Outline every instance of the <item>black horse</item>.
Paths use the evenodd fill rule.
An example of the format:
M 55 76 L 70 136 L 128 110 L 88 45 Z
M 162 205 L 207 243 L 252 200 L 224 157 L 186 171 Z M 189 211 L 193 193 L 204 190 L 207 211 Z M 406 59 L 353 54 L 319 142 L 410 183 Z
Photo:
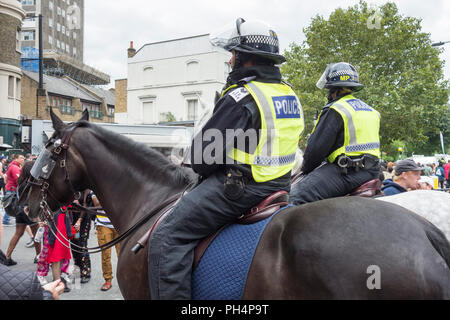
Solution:
M 321 201 L 287 209 L 273 218 L 265 230 L 258 245 L 249 271 L 243 299 L 450 299 L 450 246 L 443 233 L 430 223 L 412 212 L 395 205 L 374 200 L 355 197 L 345 197 Z M 87 114 L 77 123 L 66 125 L 51 111 L 54 130 L 54 139 L 65 137 L 68 146 L 67 154 L 58 158 L 56 165 L 48 180 L 48 203 L 52 210 L 57 210 L 58 204 L 71 201 L 75 190 L 93 189 L 115 227 L 121 234 L 141 219 L 144 213 L 156 207 L 175 194 L 181 192 L 197 178 L 191 171 L 174 165 L 161 154 L 141 144 L 87 122 Z M 160 214 L 155 214 L 143 227 L 122 242 L 117 273 L 120 289 L 125 299 L 148 299 L 147 250 L 142 250 L 136 255 L 130 251 L 139 238 L 147 232 Z M 30 185 L 28 195 L 32 217 L 39 215 L 42 189 L 35 185 Z M 53 152 L 55 145 L 50 143 L 46 149 Z

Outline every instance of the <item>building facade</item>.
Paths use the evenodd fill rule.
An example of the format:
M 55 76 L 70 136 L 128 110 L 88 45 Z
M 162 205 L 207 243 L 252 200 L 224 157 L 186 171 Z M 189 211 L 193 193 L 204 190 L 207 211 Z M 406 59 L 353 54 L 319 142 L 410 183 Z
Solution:
M 23 70 L 22 89 L 22 113 L 25 120 L 33 120 L 35 119 L 50 120 L 50 107 L 64 121 L 74 122 L 80 119 L 83 111 L 87 109 L 90 114 L 90 121 L 95 122 L 110 123 L 114 122 L 115 103 L 114 92 L 109 90 L 105 90 L 92 86 L 81 84 L 66 76 L 60 77 L 55 77 L 44 75 L 44 93 L 41 97 L 36 95 L 39 83 L 39 74 Z
M 225 84 L 230 68 L 229 62 L 230 54 L 224 50 L 211 45 L 209 41 L 209 34 L 148 44 L 137 51 L 128 49 L 128 56 L 127 101 L 126 112 L 116 112 L 115 122 L 119 123 L 140 124 L 151 124 L 170 121 L 181 121 L 198 120 L 202 113 L 213 108 L 216 92 L 221 90 Z
M 85 20 L 84 5 L 84 0 L 21 0 L 22 4 L 27 16 L 24 21 L 21 39 L 22 41 L 22 68 L 34 72 L 38 72 L 39 42 L 39 21 L 38 16 L 42 14 L 43 54 L 44 73 L 50 75 L 59 76 L 66 75 L 84 84 L 99 85 L 105 85 L 110 83 L 110 76 L 85 64 L 84 63 L 84 24 Z
M 27 48 L 39 48 L 39 43 L 38 18 L 34 17 L 43 14 L 43 46 L 44 50 L 50 50 L 60 54 L 64 54 L 71 57 L 76 60 L 83 62 L 84 46 L 84 0 L 21 0 L 23 8 L 28 16 L 24 22 L 22 34 L 22 47 Z
M 22 10 L 20 1 L 14 0 L 0 0 L 0 96 L 0 136 L 2 137 L 3 143 L 14 147 L 18 143 L 17 138 L 20 131 L 21 84 L 22 74 L 20 67 L 21 47 L 20 41 L 21 35 L 22 21 L 26 13 Z

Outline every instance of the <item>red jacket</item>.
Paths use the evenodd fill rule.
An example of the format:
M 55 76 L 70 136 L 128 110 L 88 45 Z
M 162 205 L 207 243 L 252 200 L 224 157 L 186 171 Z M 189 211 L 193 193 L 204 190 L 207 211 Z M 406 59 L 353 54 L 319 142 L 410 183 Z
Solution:
M 449 180 L 450 180 L 449 174 L 450 168 L 450 163 L 448 163 L 444 165 L 445 175 L 446 179 Z
M 20 176 L 21 170 L 20 164 L 15 161 L 13 161 L 9 166 L 7 172 L 7 183 L 5 189 L 7 191 L 17 191 L 18 183 L 18 177 Z

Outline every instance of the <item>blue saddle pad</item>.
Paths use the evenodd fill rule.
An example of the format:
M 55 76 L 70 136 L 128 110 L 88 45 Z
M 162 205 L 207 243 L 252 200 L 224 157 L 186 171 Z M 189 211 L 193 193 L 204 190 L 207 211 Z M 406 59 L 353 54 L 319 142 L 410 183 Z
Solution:
M 244 292 L 247 276 L 255 251 L 261 236 L 267 225 L 275 215 L 293 205 L 290 205 L 282 208 L 270 217 L 266 219 L 250 225 L 243 225 L 235 224 L 231 225 L 220 232 L 205 252 L 192 276 L 192 298 L 196 300 L 237 300 L 242 299 Z

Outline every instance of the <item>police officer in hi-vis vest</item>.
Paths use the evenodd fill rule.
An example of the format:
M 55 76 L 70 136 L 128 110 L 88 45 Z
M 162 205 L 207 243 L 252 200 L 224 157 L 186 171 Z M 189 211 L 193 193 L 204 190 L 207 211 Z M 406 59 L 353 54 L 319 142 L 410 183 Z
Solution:
M 304 128 L 303 112 L 298 98 L 289 85 L 284 83 L 278 66 L 286 60 L 279 52 L 279 44 L 277 34 L 267 24 L 257 21 L 249 21 L 239 18 L 236 22 L 209 38 L 212 44 L 231 52 L 232 56 L 230 62 L 232 68 L 221 96 L 216 103 L 212 117 L 194 138 L 191 147 L 191 168 L 202 177 L 202 182 L 180 200 L 172 212 L 165 218 L 151 235 L 149 249 L 149 278 L 151 299 L 191 299 L 191 275 L 195 247 L 201 239 L 209 235 L 225 225 L 234 221 L 247 211 L 275 192 L 282 190 L 290 191 L 291 170 L 294 165 L 299 138 Z
M 290 195 L 290 201 L 296 205 L 334 197 L 344 196 L 366 182 L 379 177 L 380 163 L 380 141 L 379 137 L 380 115 L 377 111 L 362 101 L 354 97 L 352 93 L 360 90 L 364 87 L 359 81 L 357 70 L 348 63 L 342 62 L 329 65 L 317 84 L 320 89 L 326 88 L 329 90 L 328 103 L 323 109 L 308 141 L 301 170 L 306 176 L 297 184 L 293 185 Z

